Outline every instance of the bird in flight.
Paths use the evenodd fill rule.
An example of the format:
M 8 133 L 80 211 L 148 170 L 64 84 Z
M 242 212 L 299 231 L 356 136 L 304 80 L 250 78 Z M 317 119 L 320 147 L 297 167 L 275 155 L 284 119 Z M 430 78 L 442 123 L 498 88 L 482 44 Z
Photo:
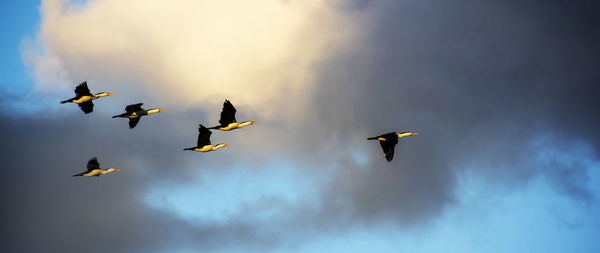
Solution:
M 133 129 L 138 123 L 141 117 L 144 116 L 155 113 L 157 113 L 165 111 L 165 110 L 157 108 L 146 110 L 141 107 L 144 103 L 136 103 L 138 104 L 133 104 L 126 106 L 125 110 L 126 112 L 122 114 L 113 116 L 112 118 L 127 118 L 129 119 L 129 123 L 130 129 Z
M 96 94 L 92 94 L 89 89 L 86 80 L 76 87 L 74 91 L 76 95 L 74 98 L 68 99 L 60 102 L 61 104 L 68 103 L 76 103 L 85 114 L 92 113 L 94 105 L 92 101 L 98 99 L 98 98 L 107 96 L 114 95 L 113 93 L 105 92 L 98 93 Z
M 196 147 L 186 148 L 183 150 L 189 150 L 201 152 L 208 152 L 217 150 L 224 147 L 229 146 L 229 144 L 223 143 L 215 145 L 217 146 L 212 146 L 210 141 L 210 137 L 212 133 L 209 129 L 200 124 L 198 130 L 199 132 Z
M 120 170 L 115 168 L 111 168 L 104 170 L 101 169 L 97 159 L 98 158 L 94 157 L 88 161 L 87 166 L 87 171 L 77 174 L 73 175 L 73 177 L 80 176 L 84 176 L 89 177 L 103 175 Z
M 400 133 L 392 132 L 378 136 L 374 137 L 367 138 L 367 140 L 379 140 L 387 161 L 389 162 L 393 159 L 394 153 L 394 149 L 397 143 L 398 143 L 398 139 L 401 138 L 408 136 L 414 135 L 418 135 L 418 133 L 407 131 L 409 132 L 402 132 Z
M 218 129 L 224 131 L 228 131 L 244 127 L 249 125 L 258 124 L 254 121 L 247 121 L 239 123 L 235 120 L 236 109 L 229 100 L 225 100 L 219 121 L 220 125 L 218 126 L 207 128 L 210 129 Z

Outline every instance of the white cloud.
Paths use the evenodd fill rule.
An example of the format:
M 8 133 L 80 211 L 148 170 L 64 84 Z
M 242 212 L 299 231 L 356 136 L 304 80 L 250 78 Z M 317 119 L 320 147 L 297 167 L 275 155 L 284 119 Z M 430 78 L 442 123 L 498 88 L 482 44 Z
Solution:
M 291 99 L 302 99 L 313 86 L 314 64 L 330 55 L 347 42 L 351 32 L 348 18 L 335 8 L 335 1 L 316 0 L 312 1 L 285 1 L 279 0 L 245 1 L 223 0 L 215 1 L 183 0 L 173 1 L 151 0 L 97 0 L 79 4 L 58 0 L 43 0 L 40 8 L 42 16 L 37 48 L 33 43 L 25 43 L 24 61 L 33 68 L 36 76 L 38 92 L 56 94 L 71 90 L 74 84 L 82 80 L 95 81 L 94 90 L 115 90 L 114 86 L 139 85 L 149 95 L 163 103 L 189 106 L 205 102 L 220 103 L 225 97 L 262 112 L 261 117 L 273 117 L 275 105 L 284 105 Z M 292 111 L 289 107 L 285 113 Z

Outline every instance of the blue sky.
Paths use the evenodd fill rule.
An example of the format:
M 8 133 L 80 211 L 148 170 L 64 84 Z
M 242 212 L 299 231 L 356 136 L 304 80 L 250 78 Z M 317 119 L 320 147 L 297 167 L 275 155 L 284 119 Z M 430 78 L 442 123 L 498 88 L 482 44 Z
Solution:
M 147 238 L 156 238 L 157 252 L 198 252 L 416 252 L 600 252 L 600 162 L 593 118 L 594 97 L 587 90 L 598 76 L 589 71 L 589 60 L 572 45 L 592 46 L 596 35 L 568 36 L 574 26 L 585 30 L 587 19 L 577 19 L 581 5 L 556 8 L 557 4 L 526 4 L 522 6 L 461 2 L 461 8 L 444 10 L 444 3 L 428 5 L 416 2 L 346 1 L 355 12 L 328 6 L 316 14 L 322 22 L 282 18 L 280 26 L 271 27 L 274 33 L 257 33 L 254 38 L 232 42 L 240 33 L 228 33 L 212 27 L 202 31 L 199 41 L 216 34 L 226 38 L 208 46 L 208 51 L 193 50 L 198 38 L 183 33 L 183 38 L 163 39 L 162 33 L 173 35 L 169 24 L 182 31 L 206 24 L 244 30 L 247 22 L 268 25 L 253 15 L 240 17 L 241 22 L 229 24 L 239 13 L 232 10 L 224 21 L 214 15 L 214 24 L 183 13 L 181 19 L 194 23 L 189 28 L 151 3 L 131 18 L 117 16 L 133 9 L 110 12 L 113 1 L 100 1 L 85 10 L 57 11 L 49 0 L 46 11 L 65 16 L 53 23 L 63 36 L 49 36 L 48 50 L 64 62 L 65 81 L 88 79 L 95 89 L 119 90 L 119 95 L 97 102 L 96 112 L 83 120 L 76 106 L 56 104 L 73 94 L 59 94 L 75 82 L 53 86 L 35 81 L 46 77 L 33 72 L 45 63 L 23 64 L 24 40 L 40 46 L 47 42 L 37 40 L 41 19 L 38 0 L 3 2 L 0 47 L 0 89 L 6 97 L 0 103 L 14 111 L 24 109 L 23 122 L 12 119 L 10 109 L 1 109 L 6 139 L 17 147 L 7 151 L 6 161 L 16 171 L 5 178 L 2 190 L 17 193 L 1 200 L 14 204 L 7 213 L 24 213 L 6 227 L 26 228 L 67 238 L 104 233 L 127 231 L 123 227 L 149 227 L 157 231 L 139 231 L 125 240 L 110 238 L 110 246 L 97 246 L 97 251 L 147 252 Z M 238 118 L 258 118 L 260 124 L 228 134 L 215 133 L 213 143 L 224 141 L 233 144 L 211 157 L 169 152 L 194 141 L 197 121 L 215 121 L 225 93 L 240 101 Z M 67 174 L 93 152 L 102 154 L 106 166 L 125 167 L 119 175 L 110 175 L 88 185 L 65 181 L 47 182 L 40 176 L 21 174 L 36 162 L 28 160 L 28 142 L 47 153 L 37 154 L 50 160 L 46 169 Z M 30 209 L 50 208 L 55 212 L 76 209 L 79 203 L 84 211 L 123 206 L 124 226 L 86 221 L 68 228 L 82 230 L 64 234 L 53 226 L 28 224 Z M 165 114 L 141 121 L 143 128 L 124 133 L 125 122 L 108 119 L 114 109 L 142 96 L 146 104 L 170 106 Z M 393 163 L 384 162 L 377 143 L 363 141 L 366 136 L 392 128 L 386 125 L 409 126 L 423 133 L 398 145 Z M 304 39 L 324 31 L 345 34 L 324 38 L 313 47 L 310 40 L 301 40 L 300 46 L 287 40 L 289 26 L 301 30 Z M 70 47 L 59 42 L 66 36 L 104 38 L 107 43 Z M 562 28 L 541 12 L 548 9 L 555 13 L 565 12 L 573 18 Z M 139 29 L 138 18 L 153 13 L 171 22 L 149 23 L 147 31 Z M 18 244 L 25 239 L 26 230 L 15 229 L 11 246 L 17 253 L 31 249 Z M 97 202 L 77 203 L 82 194 L 108 191 L 119 197 L 100 196 Z M 63 197 L 47 203 L 29 193 L 32 188 Z M 276 4 L 264 7 L 276 17 L 294 16 Z M 294 45 L 266 52 L 272 37 Z M 95 17 L 111 14 L 119 22 L 94 25 Z M 73 148 L 83 137 L 98 145 L 92 149 Z M 45 242 L 51 249 L 76 251 L 80 248 Z M 529 47 L 548 40 L 546 56 Z M 582 67 L 570 72 L 558 63 L 563 60 Z M 70 29 L 69 22 L 79 18 L 85 26 Z M 257 70 L 245 72 L 246 61 L 255 63 Z M 16 183 L 26 176 L 33 177 L 28 186 Z M 175 228 L 191 235 L 167 235 Z M 65 214 L 56 216 L 57 222 L 71 219 Z M 463 15 L 476 18 L 477 22 L 462 21 Z M 241 72 L 243 85 L 231 74 Z M 288 63 L 299 72 L 285 72 Z M 207 56 L 215 66 L 198 59 Z M 211 86 L 213 81 L 232 85 Z M 273 71 L 281 75 L 262 78 Z M 560 27 L 546 33 L 544 27 Z M 213 56 L 211 50 L 227 52 Z M 196 70 L 199 77 L 185 75 Z M 427 14 L 414 16 L 408 10 Z M 212 76 L 204 68 L 219 72 Z M 21 129 L 35 129 L 34 134 Z M 304 105 L 290 110 L 297 103 Z
M 0 43 L 0 51 L 2 60 L 1 65 L 2 68 L 1 77 L 3 85 L 7 85 L 20 91 L 30 91 L 33 86 L 33 79 L 24 65 L 22 60 L 21 49 L 20 51 L 22 41 L 27 37 L 34 38 L 38 29 L 38 25 L 40 21 L 40 17 L 38 9 L 39 1 L 8 1 L 3 4 L 4 8 L 0 11 L 4 21 L 0 26 L 3 32 L 2 39 Z

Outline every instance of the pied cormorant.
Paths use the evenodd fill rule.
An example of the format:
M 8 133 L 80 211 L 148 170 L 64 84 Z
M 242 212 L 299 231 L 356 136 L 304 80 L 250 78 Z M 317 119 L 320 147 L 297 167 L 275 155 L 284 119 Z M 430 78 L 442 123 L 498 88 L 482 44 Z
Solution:
M 88 161 L 87 166 L 87 171 L 74 175 L 73 176 L 73 177 L 78 176 L 84 176 L 89 177 L 103 175 L 120 170 L 115 168 L 111 168 L 104 170 L 101 169 L 97 159 L 98 158 L 94 157 Z
M 205 152 L 214 151 L 224 147 L 229 146 L 229 144 L 223 143 L 215 145 L 217 146 L 212 146 L 210 141 L 210 137 L 212 133 L 209 129 L 200 124 L 198 130 L 199 132 L 197 141 L 197 145 L 196 147 L 188 148 L 183 149 L 185 150 L 189 150 L 201 152 Z
M 408 136 L 414 135 L 418 135 L 418 133 L 407 131 L 409 132 L 403 132 L 399 133 L 393 132 L 374 137 L 367 138 L 367 140 L 379 140 L 387 161 L 389 162 L 393 159 L 394 153 L 394 149 L 397 143 L 398 143 L 398 139 L 401 138 Z
M 138 103 L 136 104 L 128 105 L 125 109 L 126 113 L 125 113 L 118 115 L 113 116 L 112 118 L 116 118 L 120 117 L 123 118 L 127 118 L 129 119 L 129 123 L 130 129 L 133 129 L 138 123 L 141 117 L 147 115 L 155 113 L 157 113 L 165 111 L 165 110 L 157 108 L 146 110 L 141 107 L 144 103 Z
M 81 110 L 86 114 L 91 113 L 93 110 L 94 105 L 92 101 L 98 99 L 98 98 L 107 96 L 114 95 L 113 93 L 103 92 L 95 94 L 91 94 L 86 81 L 84 81 L 76 87 L 74 91 L 76 95 L 74 98 L 69 99 L 59 102 L 64 104 L 69 102 L 78 104 Z
M 225 100 L 219 121 L 220 125 L 218 126 L 208 128 L 211 129 L 218 129 L 224 131 L 228 131 L 244 127 L 250 125 L 258 123 L 254 121 L 247 121 L 238 123 L 235 118 L 236 109 L 229 100 Z

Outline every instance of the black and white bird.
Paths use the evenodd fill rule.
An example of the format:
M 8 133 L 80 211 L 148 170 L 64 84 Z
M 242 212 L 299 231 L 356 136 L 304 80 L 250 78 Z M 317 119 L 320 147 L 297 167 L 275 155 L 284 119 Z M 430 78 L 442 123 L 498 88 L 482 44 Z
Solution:
M 408 136 L 414 135 L 418 135 L 418 133 L 407 131 L 409 132 L 403 132 L 399 133 L 393 132 L 374 137 L 367 138 L 367 140 L 379 140 L 387 161 L 389 162 L 393 159 L 394 153 L 394 149 L 397 143 L 398 143 L 398 139 L 401 138 Z
M 76 95 L 74 98 L 69 99 L 59 102 L 62 103 L 76 103 L 85 114 L 92 113 L 94 105 L 92 101 L 98 99 L 98 98 L 107 96 L 114 95 L 113 93 L 103 92 L 95 94 L 91 94 L 86 81 L 84 81 L 76 87 L 74 91 Z
M 236 109 L 229 100 L 225 100 L 219 121 L 220 125 L 218 126 L 208 128 L 211 129 L 218 129 L 224 131 L 228 131 L 244 127 L 249 125 L 258 124 L 254 121 L 246 121 L 239 123 L 235 120 Z
M 120 170 L 115 168 L 111 168 L 104 170 L 101 169 L 97 159 L 98 158 L 94 157 L 88 161 L 87 166 L 87 171 L 74 175 L 73 176 L 73 177 L 78 176 L 84 176 L 89 177 L 103 175 Z
M 229 144 L 224 143 L 218 144 L 214 146 L 211 145 L 210 137 L 212 133 L 209 129 L 200 124 L 198 130 L 199 132 L 196 147 L 186 148 L 183 150 L 189 150 L 201 152 L 205 152 L 214 151 L 224 147 L 229 146 Z
M 138 123 L 141 117 L 144 116 L 155 113 L 157 113 L 165 111 L 165 110 L 157 108 L 146 110 L 141 107 L 144 103 L 136 103 L 138 104 L 133 104 L 126 106 L 125 110 L 126 112 L 122 114 L 113 116 L 112 118 L 127 118 L 129 119 L 129 123 L 130 129 L 133 129 Z

